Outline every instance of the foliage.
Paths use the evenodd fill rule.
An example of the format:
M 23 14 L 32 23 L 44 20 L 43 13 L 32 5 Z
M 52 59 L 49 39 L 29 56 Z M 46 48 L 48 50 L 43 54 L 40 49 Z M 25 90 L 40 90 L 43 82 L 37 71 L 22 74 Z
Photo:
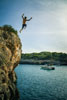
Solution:
M 22 54 L 22 59 L 27 59 L 40 60 L 51 60 L 58 61 L 62 64 L 67 64 L 67 54 L 66 53 L 62 53 L 52 52 L 42 52 L 38 53 L 30 53 Z
M 17 31 L 10 25 L 5 25 L 2 27 L 0 27 L 0 29 L 2 29 L 6 31 L 15 33 L 17 36 Z

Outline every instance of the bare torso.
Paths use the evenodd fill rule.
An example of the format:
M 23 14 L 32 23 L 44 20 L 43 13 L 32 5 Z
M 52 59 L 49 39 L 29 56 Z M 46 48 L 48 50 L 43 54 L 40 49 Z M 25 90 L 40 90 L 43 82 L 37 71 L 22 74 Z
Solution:
M 26 24 L 26 20 L 27 19 L 23 18 L 23 24 Z

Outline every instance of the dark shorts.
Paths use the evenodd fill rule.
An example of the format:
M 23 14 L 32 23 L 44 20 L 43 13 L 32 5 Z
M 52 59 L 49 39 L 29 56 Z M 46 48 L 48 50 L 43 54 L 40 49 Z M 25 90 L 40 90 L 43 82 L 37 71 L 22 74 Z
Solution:
M 22 29 L 28 25 L 24 24 L 22 25 Z

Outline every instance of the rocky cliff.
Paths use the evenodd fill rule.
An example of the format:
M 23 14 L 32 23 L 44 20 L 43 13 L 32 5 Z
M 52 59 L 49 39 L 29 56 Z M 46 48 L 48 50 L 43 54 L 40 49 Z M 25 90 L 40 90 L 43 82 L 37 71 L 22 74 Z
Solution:
M 16 87 L 16 82 L 17 78 L 15 73 L 14 70 L 17 65 L 18 65 L 21 58 L 21 43 L 19 38 L 17 34 L 13 31 L 12 30 L 11 28 L 13 28 L 8 26 L 6 27 L 0 27 L 0 100 L 18 100 L 19 96 L 18 91 Z

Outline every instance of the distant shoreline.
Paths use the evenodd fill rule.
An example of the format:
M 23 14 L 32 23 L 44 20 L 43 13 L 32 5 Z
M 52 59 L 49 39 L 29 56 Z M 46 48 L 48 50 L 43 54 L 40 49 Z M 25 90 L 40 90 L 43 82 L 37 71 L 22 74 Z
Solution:
M 27 64 L 40 65 L 50 64 L 55 65 L 67 65 L 67 63 L 61 63 L 58 61 L 45 60 L 39 60 L 27 59 L 23 60 L 25 59 L 21 59 L 20 63 L 18 64 Z
M 39 53 L 30 53 L 22 54 L 20 64 L 30 64 L 43 65 L 47 64 L 60 65 L 67 65 L 67 54 L 65 53 L 63 53 L 59 52 L 61 53 L 53 52 L 41 52 Z

